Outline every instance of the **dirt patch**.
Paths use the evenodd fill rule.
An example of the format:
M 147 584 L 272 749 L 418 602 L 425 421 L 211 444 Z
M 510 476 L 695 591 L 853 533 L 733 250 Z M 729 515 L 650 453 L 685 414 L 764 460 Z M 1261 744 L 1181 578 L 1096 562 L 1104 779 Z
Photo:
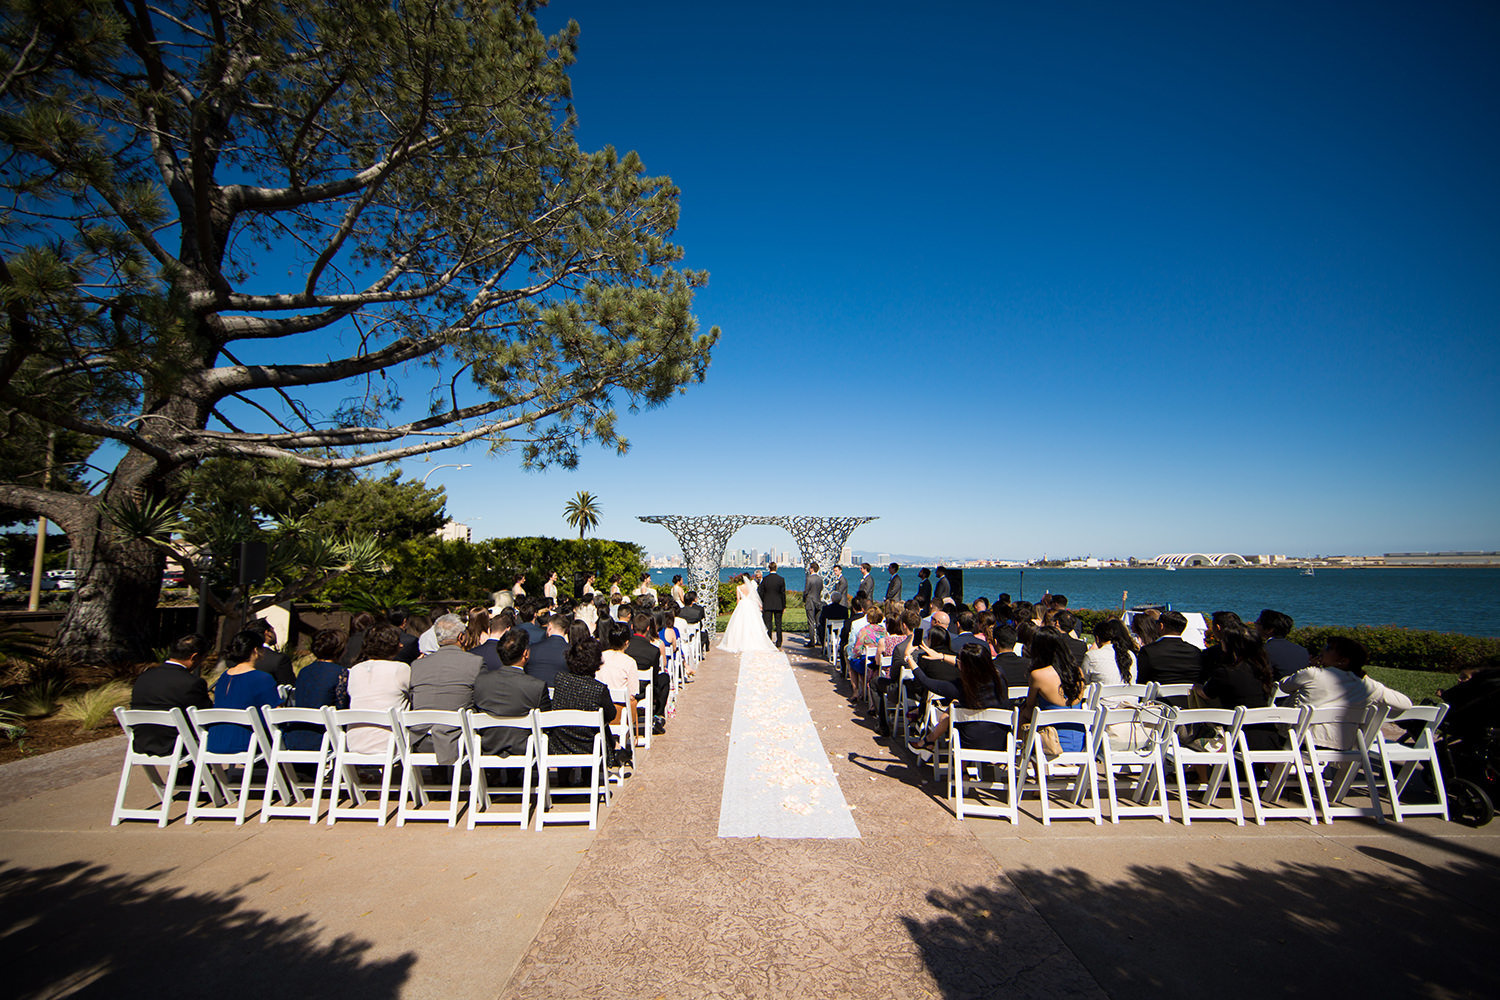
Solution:
M 0 764 L 33 757 L 46 753 L 120 734 L 120 727 L 113 720 L 93 730 L 78 732 L 78 722 L 51 718 L 26 721 L 27 734 L 16 740 L 0 740 Z

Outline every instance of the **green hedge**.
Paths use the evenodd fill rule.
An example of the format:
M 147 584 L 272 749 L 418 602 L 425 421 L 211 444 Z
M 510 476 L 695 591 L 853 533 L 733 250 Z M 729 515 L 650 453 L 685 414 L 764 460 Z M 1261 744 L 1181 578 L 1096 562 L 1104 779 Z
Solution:
M 1351 627 L 1320 626 L 1295 628 L 1289 638 L 1308 649 L 1311 654 L 1320 653 L 1330 636 L 1347 636 L 1360 642 L 1370 651 L 1370 664 L 1393 669 L 1452 673 L 1500 655 L 1500 639 L 1477 637 L 1454 633 L 1427 631 L 1391 626 L 1355 626 Z M 1119 617 L 1118 611 L 1094 609 L 1071 609 L 1079 617 L 1081 635 L 1091 634 L 1095 623 L 1106 617 Z

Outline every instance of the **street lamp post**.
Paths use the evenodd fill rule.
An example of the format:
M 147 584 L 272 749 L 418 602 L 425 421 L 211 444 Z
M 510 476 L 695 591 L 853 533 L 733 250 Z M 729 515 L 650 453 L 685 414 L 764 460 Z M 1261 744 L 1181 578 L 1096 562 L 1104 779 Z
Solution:
M 472 463 L 466 463 L 462 464 L 445 464 L 436 466 L 431 469 L 424 475 L 420 481 L 424 487 L 428 478 L 435 472 L 441 469 L 446 468 L 464 469 L 471 467 Z

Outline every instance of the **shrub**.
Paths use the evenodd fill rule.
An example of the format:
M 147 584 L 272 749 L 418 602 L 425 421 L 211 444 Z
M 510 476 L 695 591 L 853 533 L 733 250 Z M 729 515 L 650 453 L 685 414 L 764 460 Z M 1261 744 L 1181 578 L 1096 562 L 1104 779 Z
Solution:
M 0 707 L 0 737 L 11 740 L 17 740 L 26 735 L 26 729 L 21 716 L 6 707 Z
M 1469 636 L 1457 633 L 1436 632 L 1389 626 L 1366 626 L 1344 627 L 1317 626 L 1294 629 L 1289 638 L 1315 654 L 1321 652 L 1330 636 L 1346 636 L 1361 642 L 1369 651 L 1371 665 L 1407 670 L 1454 672 L 1500 655 L 1500 639 Z
M 113 720 L 114 708 L 129 704 L 132 692 L 131 685 L 121 681 L 112 681 L 66 699 L 58 713 L 58 718 L 78 722 L 80 732 L 93 730 Z
M 22 718 L 42 718 L 51 715 L 58 710 L 59 705 L 68 688 L 66 681 L 60 677 L 50 677 L 30 683 L 18 691 L 8 702 L 7 708 Z

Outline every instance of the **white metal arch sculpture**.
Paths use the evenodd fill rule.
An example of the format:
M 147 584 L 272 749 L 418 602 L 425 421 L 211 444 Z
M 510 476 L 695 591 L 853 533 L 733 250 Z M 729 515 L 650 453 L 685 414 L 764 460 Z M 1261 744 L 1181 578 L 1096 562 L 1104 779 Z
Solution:
M 825 572 L 835 565 L 843 547 L 855 528 L 877 518 L 863 516 L 759 515 L 724 514 L 716 515 L 688 515 L 668 514 L 639 516 L 640 521 L 663 525 L 676 537 L 682 549 L 691 589 L 696 589 L 705 612 L 705 623 L 711 635 L 717 630 L 719 576 L 728 542 L 739 529 L 750 524 L 762 524 L 782 527 L 792 534 L 798 545 L 805 566 L 815 560 Z

